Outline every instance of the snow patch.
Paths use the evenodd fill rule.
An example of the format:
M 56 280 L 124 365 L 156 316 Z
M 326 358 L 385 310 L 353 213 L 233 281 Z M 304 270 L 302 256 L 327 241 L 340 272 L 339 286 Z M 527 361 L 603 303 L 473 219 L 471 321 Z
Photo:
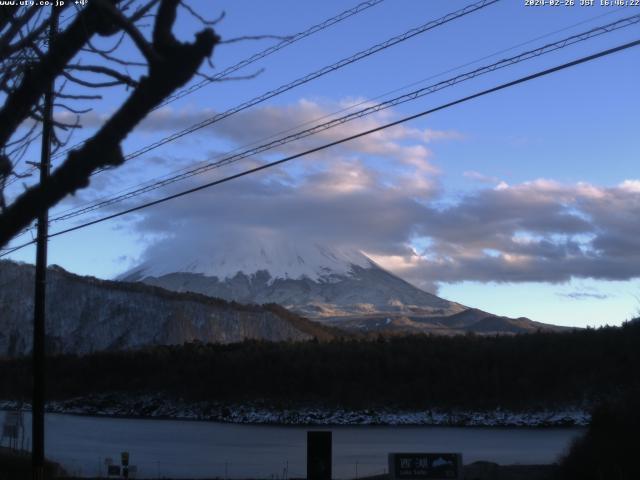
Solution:
M 308 278 L 314 281 L 331 281 L 331 277 L 337 275 L 342 276 L 351 274 L 354 266 L 370 269 L 372 261 L 360 251 L 353 249 L 337 249 L 317 244 L 303 245 L 295 245 L 287 241 L 268 241 L 264 239 L 248 238 L 240 244 L 235 243 L 227 248 L 221 248 L 218 241 L 215 247 L 194 249 L 189 251 L 166 251 L 154 248 L 144 262 L 119 276 L 117 280 L 140 280 L 150 277 L 159 277 L 176 272 L 200 274 L 210 277 L 216 277 L 222 281 L 233 277 L 240 272 L 249 275 L 262 271 L 268 272 L 272 280 L 279 279 L 294 279 Z
M 333 409 L 317 407 L 283 408 L 278 409 L 260 404 L 227 404 L 215 402 L 188 402 L 181 400 L 171 400 L 161 395 L 154 394 L 135 396 L 112 394 L 104 394 L 46 403 L 46 411 L 52 413 L 122 417 L 133 417 L 167 419 L 185 419 L 248 424 L 309 425 L 415 425 L 501 427 L 548 427 L 587 426 L 591 419 L 590 414 L 583 408 L 568 408 L 549 410 L 515 411 L 499 409 L 482 411 L 425 409 L 421 410 L 401 410 L 388 408 L 355 410 L 339 408 Z M 0 400 L 0 410 L 16 410 L 20 405 L 16 401 Z M 24 403 L 21 408 L 30 412 L 31 406 Z

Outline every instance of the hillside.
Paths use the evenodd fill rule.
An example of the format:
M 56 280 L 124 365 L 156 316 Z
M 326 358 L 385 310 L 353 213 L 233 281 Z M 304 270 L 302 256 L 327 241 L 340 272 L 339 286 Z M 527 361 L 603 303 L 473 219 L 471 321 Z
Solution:
M 179 293 L 144 284 L 108 281 L 74 275 L 58 267 L 49 269 L 47 297 L 47 347 L 50 352 L 86 354 L 94 351 L 128 349 L 152 345 L 175 345 L 196 341 L 207 343 L 231 343 L 249 339 L 259 339 L 271 341 L 321 339 L 334 338 L 336 331 L 301 318 L 277 306 L 243 305 L 192 293 Z M 0 355 L 23 355 L 30 352 L 32 332 L 34 276 L 34 266 L 2 261 L 0 265 L 0 329 Z

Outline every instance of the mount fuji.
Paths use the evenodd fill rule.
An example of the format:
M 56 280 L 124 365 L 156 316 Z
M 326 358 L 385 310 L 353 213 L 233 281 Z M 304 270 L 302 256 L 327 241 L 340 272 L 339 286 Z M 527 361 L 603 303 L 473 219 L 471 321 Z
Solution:
M 559 328 L 522 318 L 516 319 L 500 317 L 444 299 L 420 289 L 384 269 L 358 250 L 333 248 L 316 243 L 297 245 L 284 241 L 272 242 L 256 239 L 221 246 L 219 241 L 215 246 L 174 251 L 164 248 L 152 249 L 147 255 L 145 261 L 121 275 L 118 280 L 129 282 L 140 282 L 180 292 L 192 292 L 246 304 L 263 304 L 276 303 L 304 317 L 346 330 L 409 333 L 430 333 L 451 334 L 472 331 L 479 333 L 516 333 Z

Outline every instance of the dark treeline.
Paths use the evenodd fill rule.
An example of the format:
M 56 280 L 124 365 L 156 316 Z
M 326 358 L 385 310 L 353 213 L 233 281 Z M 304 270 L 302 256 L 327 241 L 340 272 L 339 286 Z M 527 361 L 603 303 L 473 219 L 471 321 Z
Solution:
M 515 336 L 484 337 L 471 335 L 454 337 L 412 336 L 373 340 L 336 340 L 327 342 L 275 343 L 249 341 L 231 345 L 193 344 L 157 347 L 137 351 L 97 353 L 81 357 L 67 355 L 48 358 L 47 363 L 48 384 L 47 394 L 50 399 L 63 399 L 90 394 L 118 392 L 135 393 L 159 392 L 191 401 L 207 400 L 236 402 L 265 400 L 276 405 L 316 404 L 362 408 L 372 406 L 463 408 L 510 408 L 519 409 L 588 404 L 616 396 L 640 385 L 640 322 L 634 321 L 620 327 L 580 330 L 564 333 L 539 333 Z M 25 358 L 0 360 L 0 399 L 28 399 L 30 395 L 30 360 Z

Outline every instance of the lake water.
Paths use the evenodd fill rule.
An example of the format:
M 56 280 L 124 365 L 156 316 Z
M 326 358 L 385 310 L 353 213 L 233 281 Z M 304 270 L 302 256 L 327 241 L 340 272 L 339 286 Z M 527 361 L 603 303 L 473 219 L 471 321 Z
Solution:
M 194 478 L 263 478 L 306 477 L 306 432 L 314 428 L 226 424 L 192 421 L 101 418 L 48 413 L 45 424 L 47 457 L 59 462 L 73 475 L 96 476 L 105 473 L 104 460 L 109 456 L 119 463 L 121 451 L 130 451 L 130 463 L 137 466 L 139 478 L 155 477 Z M 352 478 L 385 472 L 388 452 L 462 452 L 464 463 L 486 460 L 504 464 L 540 464 L 553 462 L 565 451 L 573 438 L 584 432 L 583 428 L 526 429 L 510 428 L 477 428 L 406 426 L 342 426 L 322 429 L 333 431 L 334 478 Z M 26 437 L 30 438 L 30 414 L 25 416 Z M 5 412 L 0 412 L 0 425 L 4 419 Z

